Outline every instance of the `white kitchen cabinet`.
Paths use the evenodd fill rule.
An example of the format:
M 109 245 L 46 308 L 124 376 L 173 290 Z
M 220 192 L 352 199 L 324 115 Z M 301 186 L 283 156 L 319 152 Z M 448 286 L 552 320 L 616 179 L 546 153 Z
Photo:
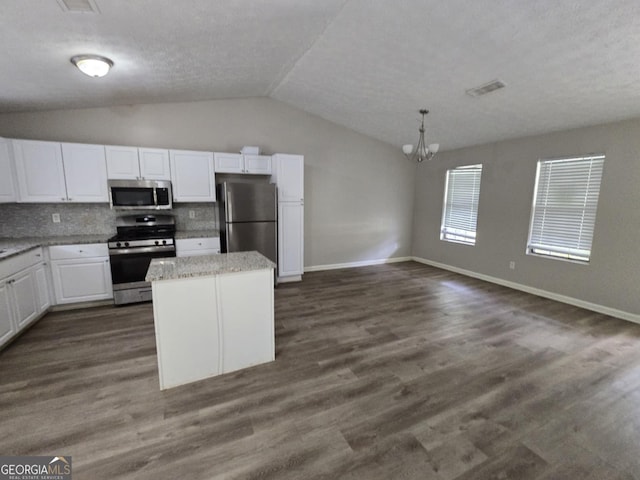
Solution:
M 303 239 L 304 217 L 304 205 L 299 202 L 280 202 L 278 206 L 278 277 L 280 281 L 288 281 L 300 280 L 303 273 L 304 263 L 304 244 Z
M 220 250 L 220 241 L 219 237 L 207 237 L 203 238 L 176 239 L 176 257 L 182 257 L 217 254 L 221 253 Z
M 22 202 L 45 202 L 49 203 L 70 202 L 108 202 L 108 194 L 106 182 L 106 167 L 103 145 L 75 144 L 26 140 L 12 140 L 18 185 L 18 200 Z
M 27 140 L 13 140 L 12 144 L 15 162 L 18 185 L 18 200 L 22 202 L 62 202 L 67 200 L 61 145 L 57 142 L 51 142 Z
M 304 158 L 302 155 L 282 154 L 276 154 L 272 156 L 272 183 L 276 183 L 278 190 L 278 202 L 304 202 Z
M 105 148 L 108 179 L 127 179 L 170 180 L 170 166 L 168 150 L 151 148 L 142 148 L 126 146 L 115 146 L 107 145 Z
M 269 175 L 272 173 L 271 160 L 271 156 L 259 155 L 248 155 L 228 153 L 222 153 L 214 152 L 215 169 L 216 173 L 256 174 Z
M 0 281 L 0 346 L 4 345 L 7 342 L 16 334 L 17 329 L 15 323 L 12 306 L 11 296 L 9 290 L 9 284 L 5 281 Z
M 50 305 L 49 299 L 43 295 L 48 295 L 48 290 L 46 278 L 46 267 L 43 261 L 43 252 L 41 247 L 0 261 L 0 347 L 6 343 L 19 332 L 24 329 L 45 313 Z
M 95 203 L 109 202 L 107 183 L 107 172 L 104 145 L 61 143 L 67 199 L 70 202 Z
M 272 157 L 273 172 L 272 177 L 272 183 L 276 183 L 278 191 L 278 280 L 282 282 L 301 280 L 304 268 L 304 157 L 300 155 L 282 154 L 277 154 Z
M 11 143 L 6 139 L 0 137 L 0 203 L 16 202 L 17 200 L 15 173 L 13 165 Z M 0 331 L 0 339 L 2 335 Z
M 215 202 L 215 178 L 213 153 L 211 152 L 176 150 L 169 150 L 173 194 L 175 202 Z
M 108 249 L 106 244 L 81 244 L 77 245 L 54 246 L 49 248 L 54 291 L 56 304 L 62 304 L 112 299 L 113 295 L 110 267 L 108 255 Z

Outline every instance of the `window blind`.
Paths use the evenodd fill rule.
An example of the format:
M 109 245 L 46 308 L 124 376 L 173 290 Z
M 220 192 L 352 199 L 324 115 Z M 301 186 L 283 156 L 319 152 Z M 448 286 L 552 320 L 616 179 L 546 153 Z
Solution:
M 595 155 L 593 156 L 539 161 L 538 166 L 528 247 L 530 253 L 586 262 L 590 260 L 600 186 L 605 155 Z
M 481 179 L 482 164 L 453 168 L 446 172 L 445 196 L 441 229 L 441 239 L 444 240 L 474 245 L 476 240 L 477 214 Z

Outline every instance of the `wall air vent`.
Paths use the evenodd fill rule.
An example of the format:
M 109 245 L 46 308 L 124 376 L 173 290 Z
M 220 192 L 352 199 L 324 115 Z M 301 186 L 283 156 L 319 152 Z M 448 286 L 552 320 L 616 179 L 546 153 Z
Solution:
M 56 0 L 64 12 L 81 13 L 100 13 L 97 5 L 96 0 Z
M 466 90 L 466 93 L 471 96 L 476 97 L 484 95 L 503 88 L 507 85 L 500 80 L 496 79 L 481 86 Z

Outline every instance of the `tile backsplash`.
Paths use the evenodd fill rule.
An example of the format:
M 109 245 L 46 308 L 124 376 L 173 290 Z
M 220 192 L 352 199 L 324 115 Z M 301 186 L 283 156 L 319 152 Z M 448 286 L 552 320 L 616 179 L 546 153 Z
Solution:
M 116 232 L 115 221 L 117 216 L 131 214 L 136 212 L 122 212 L 111 210 L 107 204 L 89 204 L 61 203 L 59 204 L 0 204 L 0 237 L 10 238 L 33 237 L 43 237 L 73 235 L 112 235 Z M 174 205 L 173 209 L 169 212 L 175 216 L 177 229 L 181 231 L 204 230 L 213 230 L 218 229 L 217 210 L 215 203 L 184 203 Z M 54 223 L 52 217 L 54 213 L 60 214 L 60 223 Z M 194 218 L 189 218 L 192 211 Z

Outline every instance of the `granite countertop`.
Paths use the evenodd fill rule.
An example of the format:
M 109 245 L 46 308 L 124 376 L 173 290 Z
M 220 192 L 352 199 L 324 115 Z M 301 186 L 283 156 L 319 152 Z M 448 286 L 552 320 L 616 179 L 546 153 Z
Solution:
M 108 238 L 112 235 L 73 235 L 69 236 L 34 237 L 14 238 L 0 238 L 0 260 L 22 253 L 37 247 L 43 247 L 59 245 L 86 244 L 99 243 L 106 243 Z
M 156 259 L 152 260 L 146 276 L 146 281 L 154 281 L 196 277 L 218 275 L 228 273 L 269 269 L 273 269 L 276 265 L 264 256 L 256 251 L 223 254 Z
M 176 239 L 203 238 L 214 237 L 219 237 L 220 234 L 218 230 L 212 230 L 201 230 L 179 231 L 181 230 L 176 231 L 175 236 Z

